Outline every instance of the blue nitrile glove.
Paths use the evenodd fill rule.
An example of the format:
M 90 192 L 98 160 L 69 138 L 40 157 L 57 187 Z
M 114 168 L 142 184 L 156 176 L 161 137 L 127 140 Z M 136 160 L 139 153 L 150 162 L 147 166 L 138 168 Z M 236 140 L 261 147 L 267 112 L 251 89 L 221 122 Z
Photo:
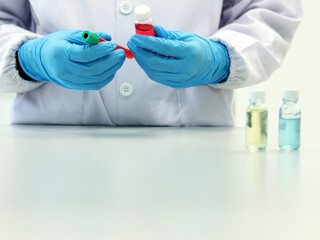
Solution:
M 89 45 L 81 40 L 82 30 L 66 30 L 47 35 L 47 36 L 29 41 L 20 46 L 18 53 L 19 60 L 22 70 L 30 77 L 39 81 L 51 81 L 65 88 L 81 90 L 96 90 L 100 89 L 110 82 L 114 77 L 115 73 L 119 70 L 125 60 L 125 54 L 123 50 L 112 51 L 117 47 L 115 43 L 108 41 L 102 42 L 96 45 Z M 111 41 L 111 36 L 106 33 L 97 33 L 103 38 Z
M 181 31 L 168 31 L 164 29 L 159 25 L 155 25 L 156 37 L 141 35 L 135 35 L 128 41 L 128 46 L 133 53 L 137 62 L 149 77 L 151 79 L 159 83 L 175 88 L 182 88 L 200 85 L 222 83 L 228 78 L 230 72 L 229 70 L 230 62 L 227 49 L 220 43 L 205 39 L 195 34 Z

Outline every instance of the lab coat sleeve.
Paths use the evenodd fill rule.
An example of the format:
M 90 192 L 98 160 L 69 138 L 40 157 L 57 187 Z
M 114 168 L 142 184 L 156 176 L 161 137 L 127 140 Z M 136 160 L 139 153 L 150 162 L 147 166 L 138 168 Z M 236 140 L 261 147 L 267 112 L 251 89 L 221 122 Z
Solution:
M 224 0 L 223 9 L 220 28 L 210 39 L 217 41 L 225 45 L 228 50 L 231 63 L 230 66 L 230 74 L 226 82 L 213 86 L 219 88 L 235 89 L 250 86 L 259 83 L 268 79 L 272 73 L 280 66 L 291 43 L 294 33 L 302 19 L 303 12 L 301 0 Z
M 20 77 L 16 67 L 16 53 L 20 45 L 29 40 L 40 36 L 32 32 L 35 28 L 31 13 L 29 1 L 25 0 L 2 0 L 0 3 L 0 92 L 21 93 L 33 90 L 42 85 L 44 82 L 31 81 L 25 80 Z

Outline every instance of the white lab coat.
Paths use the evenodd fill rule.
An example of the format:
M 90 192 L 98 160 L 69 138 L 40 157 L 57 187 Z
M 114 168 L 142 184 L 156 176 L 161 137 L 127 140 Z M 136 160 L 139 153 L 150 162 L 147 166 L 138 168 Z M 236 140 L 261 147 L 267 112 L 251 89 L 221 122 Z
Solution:
M 65 89 L 51 82 L 35 82 L 23 80 L 16 70 L 15 54 L 19 46 L 28 40 L 65 29 L 78 29 L 109 32 L 118 44 L 125 46 L 130 37 L 134 34 L 134 25 L 135 17 L 133 12 L 128 14 L 120 7 L 124 0 L 0 0 L 0 92 L 18 92 L 13 105 L 11 119 L 12 123 L 98 125 L 150 125 L 189 126 L 196 125 L 233 126 L 232 107 L 233 89 L 249 86 L 266 80 L 274 70 L 279 67 L 288 49 L 294 33 L 302 17 L 302 7 L 301 0 L 163 0 L 128 0 L 134 7 L 142 3 L 150 5 L 153 21 L 167 29 L 192 32 L 206 38 L 221 42 L 227 47 L 231 59 L 230 76 L 224 84 L 208 85 L 176 89 L 151 81 L 134 60 L 127 60 L 112 82 L 99 91 L 81 91 Z M 124 96 L 120 90 L 122 83 L 130 83 L 133 91 L 131 96 Z

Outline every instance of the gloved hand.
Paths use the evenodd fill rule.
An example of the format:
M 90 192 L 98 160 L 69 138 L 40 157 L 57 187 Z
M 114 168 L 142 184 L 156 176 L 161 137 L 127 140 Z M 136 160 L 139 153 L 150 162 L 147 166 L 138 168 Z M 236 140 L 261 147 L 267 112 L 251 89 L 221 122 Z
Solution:
M 21 67 L 26 74 L 32 78 L 39 81 L 51 81 L 65 88 L 81 90 L 96 90 L 100 89 L 110 82 L 114 78 L 115 74 L 120 68 L 125 60 L 125 54 L 123 50 L 112 51 L 117 47 L 115 43 L 108 41 L 102 42 L 96 45 L 88 45 L 81 40 L 82 31 L 78 30 L 66 30 L 47 35 L 47 36 L 29 41 L 20 46 L 18 50 L 18 56 Z M 106 33 L 97 33 L 102 37 L 111 41 L 111 36 Z
M 159 83 L 175 88 L 184 88 L 199 85 L 220 83 L 228 79 L 230 62 L 227 49 L 220 43 L 205 39 L 195 34 L 186 32 L 176 31 L 168 31 L 164 29 L 159 25 L 155 25 L 156 37 L 140 35 L 135 35 L 128 41 L 127 45 L 133 53 L 137 62 L 149 77 L 151 79 Z

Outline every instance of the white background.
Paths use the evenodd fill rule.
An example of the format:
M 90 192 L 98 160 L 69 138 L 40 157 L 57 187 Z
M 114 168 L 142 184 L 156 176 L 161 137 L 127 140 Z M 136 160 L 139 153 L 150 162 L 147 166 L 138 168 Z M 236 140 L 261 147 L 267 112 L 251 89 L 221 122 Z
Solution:
M 247 97 L 249 89 L 257 89 L 266 90 L 267 94 L 267 101 L 269 109 L 269 129 L 276 132 L 278 121 L 278 110 L 281 103 L 281 89 L 297 89 L 301 92 L 300 103 L 303 115 L 302 122 L 302 129 L 305 126 L 316 126 L 320 121 L 320 111 L 318 105 L 320 97 L 318 93 L 320 85 L 320 68 L 319 64 L 320 42 L 320 33 L 318 24 L 320 23 L 319 11 L 320 7 L 320 1 L 304 0 L 305 17 L 297 32 L 288 54 L 281 68 L 275 72 L 267 82 L 248 88 L 241 89 L 236 91 L 235 108 L 235 118 L 237 126 L 244 126 L 245 121 L 245 109 L 248 104 Z M 2 94 L 0 96 L 0 123 L 9 123 L 9 116 L 10 104 L 14 94 Z

